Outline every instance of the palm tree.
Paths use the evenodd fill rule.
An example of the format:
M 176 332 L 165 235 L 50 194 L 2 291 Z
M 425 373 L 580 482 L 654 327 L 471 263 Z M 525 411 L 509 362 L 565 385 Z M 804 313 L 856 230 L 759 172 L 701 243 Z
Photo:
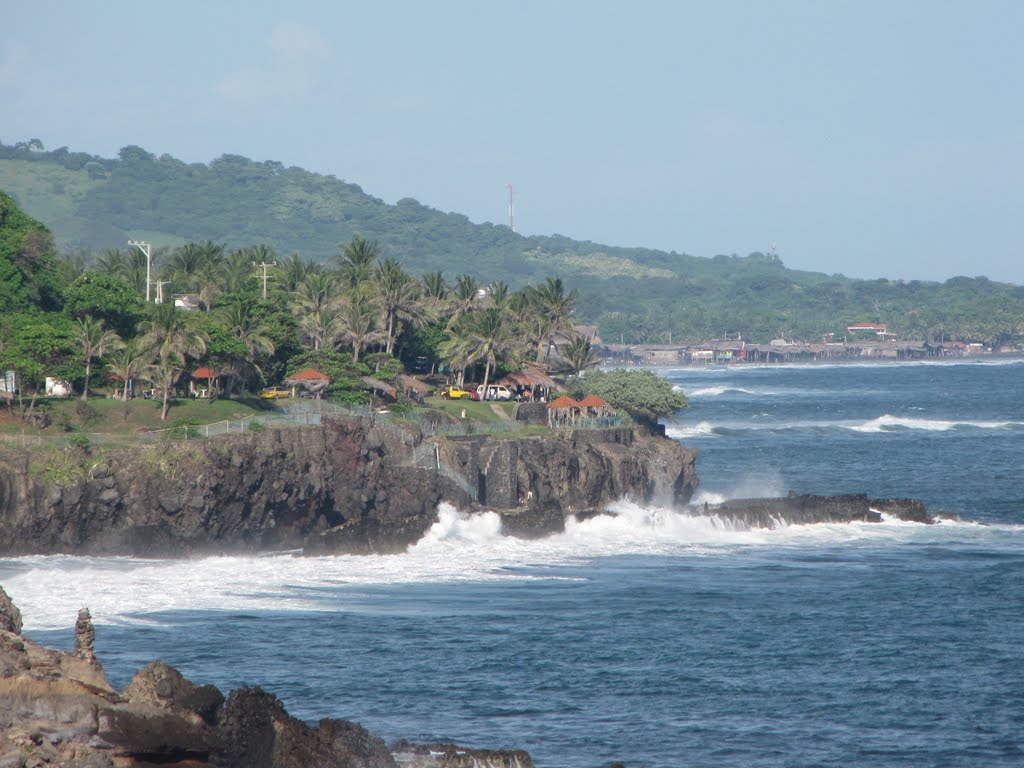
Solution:
M 510 289 L 507 283 L 503 281 L 494 281 L 488 288 L 488 296 L 494 307 L 504 310 L 505 307 L 510 297 Z
M 281 260 L 275 270 L 278 288 L 286 293 L 291 294 L 296 291 L 308 273 L 314 269 L 314 265 L 310 262 L 305 261 L 298 253 L 292 253 L 291 255 Z
M 575 311 L 577 292 L 575 288 L 566 293 L 562 280 L 558 277 L 548 277 L 545 283 L 534 288 L 530 292 L 532 308 L 536 319 L 537 335 L 537 362 L 545 360 L 550 338 L 559 332 L 571 337 L 573 331 L 572 316 Z
M 216 297 L 221 291 L 225 276 L 225 265 L 222 259 L 207 259 L 201 263 L 196 272 L 192 275 L 190 287 L 196 291 L 205 310 L 209 312 Z
M 314 351 L 324 348 L 334 348 L 342 335 L 338 310 L 335 306 L 331 305 L 323 308 L 314 310 L 303 315 L 299 322 L 299 328 L 311 344 Z
M 340 311 L 338 317 L 342 340 L 351 345 L 353 349 L 353 362 L 358 364 L 361 350 L 370 344 L 380 341 L 384 337 L 376 327 L 376 321 L 378 314 L 378 309 L 364 288 L 356 288 L 349 294 Z
M 193 281 L 193 277 L 198 271 L 204 260 L 204 255 L 198 243 L 189 241 L 175 251 L 166 265 L 166 276 L 175 282 L 180 289 L 189 290 Z
M 156 362 L 144 368 L 143 377 L 152 383 L 155 388 L 162 391 L 162 400 L 161 421 L 165 421 L 169 410 L 169 393 L 176 384 L 184 369 L 184 360 L 175 354 L 167 358 L 162 358 Z
M 236 361 L 237 367 L 244 372 L 246 369 L 253 370 L 262 378 L 263 372 L 256 360 L 259 355 L 273 356 L 275 346 L 269 335 L 269 328 L 252 314 L 252 304 L 239 299 L 222 308 L 221 318 L 230 334 L 241 342 L 245 350 L 244 357 Z M 243 393 L 245 388 L 243 380 Z
M 449 327 L 454 325 L 462 315 L 470 311 L 478 300 L 480 288 L 478 281 L 469 275 L 461 275 L 456 277 L 456 284 L 451 299 Z
M 127 401 L 129 389 L 132 381 L 140 376 L 147 362 L 147 358 L 135 340 L 128 340 L 113 355 L 110 362 L 110 369 L 112 373 L 122 380 L 123 384 L 122 400 Z
M 139 250 L 134 248 L 126 252 L 118 249 L 106 249 L 96 260 L 95 267 L 96 271 L 104 272 L 112 276 L 118 277 L 126 281 L 139 293 L 145 294 L 146 288 L 146 255 Z
M 125 252 L 119 249 L 110 248 L 105 250 L 96 258 L 94 267 L 96 271 L 120 277 L 126 263 Z
M 231 294 L 241 293 L 244 289 L 246 284 L 254 275 L 253 260 L 249 249 L 240 248 L 231 251 L 222 263 L 222 268 L 220 286 L 224 293 Z
M 421 300 L 418 284 L 402 267 L 397 260 L 390 258 L 379 264 L 375 272 L 375 284 L 379 306 L 384 317 L 385 353 L 392 354 L 395 340 L 399 333 L 399 321 L 405 321 L 415 326 L 423 323 L 425 319 L 424 305 Z
M 337 296 L 335 279 L 327 272 L 316 270 L 309 270 L 291 295 L 291 306 L 299 320 L 300 328 L 311 343 L 314 350 L 319 350 L 323 345 L 333 346 L 333 341 L 338 336 L 336 319 L 340 302 Z
M 104 330 L 104 321 L 100 319 L 94 319 L 91 315 L 87 315 L 83 318 L 75 321 L 75 341 L 82 351 L 86 363 L 85 378 L 81 399 L 84 401 L 88 399 L 90 380 L 93 360 L 104 355 L 108 349 L 113 349 L 123 344 L 118 334 L 112 330 Z
M 582 335 L 577 334 L 574 339 L 559 351 L 569 372 L 574 375 L 579 375 L 583 370 L 599 365 L 600 359 L 593 349 L 591 340 Z
M 449 339 L 442 344 L 441 352 L 451 363 L 452 367 L 460 371 L 460 385 L 463 381 L 465 369 L 481 360 L 486 364 L 482 390 L 486 393 L 491 371 L 497 365 L 499 357 L 506 351 L 509 341 L 509 326 L 505 323 L 500 310 L 494 306 L 464 315 L 449 332 Z
M 440 271 L 436 271 L 427 273 L 422 276 L 422 283 L 426 297 L 433 302 L 440 304 L 447 298 L 449 288 L 442 272 Z
M 152 305 L 150 318 L 140 323 L 139 327 L 143 346 L 153 352 L 163 363 L 173 358 L 197 357 L 205 353 L 207 338 L 204 332 L 191 327 L 185 312 L 176 308 L 173 304 Z
M 309 271 L 305 276 L 291 295 L 293 309 L 300 315 L 325 309 L 329 306 L 337 303 L 337 289 L 334 277 L 325 271 Z
M 336 258 L 339 263 L 342 281 L 349 287 L 353 288 L 370 279 L 374 265 L 380 253 L 380 247 L 376 241 L 367 241 L 357 233 L 348 244 L 338 244 L 342 251 Z

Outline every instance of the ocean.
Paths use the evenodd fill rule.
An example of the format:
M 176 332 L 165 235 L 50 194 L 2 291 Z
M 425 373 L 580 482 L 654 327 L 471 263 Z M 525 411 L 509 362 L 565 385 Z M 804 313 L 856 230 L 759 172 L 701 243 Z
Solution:
M 607 516 L 569 524 L 566 533 L 531 542 L 503 536 L 494 514 L 467 517 L 444 505 L 434 528 L 404 555 L 303 558 L 292 553 L 168 561 L 117 558 L 31 557 L 0 560 L 0 582 L 24 612 L 26 635 L 55 647 L 70 648 L 77 608 L 89 606 L 96 624 L 96 650 L 115 686 L 125 686 L 136 669 L 158 657 L 198 682 L 229 688 L 256 683 L 277 695 L 294 716 L 313 721 L 327 716 L 356 720 L 387 740 L 450 741 L 479 748 L 527 748 L 541 768 L 596 768 L 617 760 L 634 767 L 733 766 L 1024 766 L 1024 361 L 667 369 L 660 372 L 689 396 L 690 408 L 665 421 L 668 435 L 700 449 L 698 501 L 788 493 L 865 493 L 873 497 L 913 497 L 962 519 L 929 526 L 894 521 L 749 530 L 712 518 L 619 502 Z

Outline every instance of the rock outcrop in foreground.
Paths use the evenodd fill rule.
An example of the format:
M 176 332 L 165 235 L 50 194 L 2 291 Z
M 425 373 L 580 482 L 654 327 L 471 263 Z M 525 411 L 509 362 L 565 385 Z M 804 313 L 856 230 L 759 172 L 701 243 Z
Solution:
M 71 653 L 49 650 L 21 636 L 21 615 L 0 587 L 0 766 L 23 768 L 140 768 L 157 765 L 196 768 L 207 765 L 228 768 L 396 768 L 533 768 L 529 753 L 519 750 L 472 750 L 449 745 L 426 746 L 402 742 L 391 748 L 356 723 L 324 718 L 315 728 L 288 715 L 277 697 L 258 688 L 241 688 L 225 696 L 212 685 L 196 686 L 167 664 L 155 661 L 139 671 L 122 694 L 111 688 L 93 651 L 93 628 L 87 609 L 82 609 L 76 624 L 75 650 Z
M 331 416 L 318 425 L 223 436 L 207 441 L 172 442 L 126 450 L 74 450 L 31 455 L 0 451 L 0 555 L 60 553 L 159 557 L 305 548 L 310 554 L 398 552 L 422 538 L 437 519 L 437 505 L 443 500 L 464 511 L 487 509 L 501 513 L 506 532 L 534 537 L 563 529 L 565 516 L 597 514 L 620 497 L 672 506 L 685 505 L 696 487 L 695 452 L 671 440 L 627 429 L 583 430 L 517 438 L 499 436 L 425 437 L 416 425 L 400 425 L 364 417 Z

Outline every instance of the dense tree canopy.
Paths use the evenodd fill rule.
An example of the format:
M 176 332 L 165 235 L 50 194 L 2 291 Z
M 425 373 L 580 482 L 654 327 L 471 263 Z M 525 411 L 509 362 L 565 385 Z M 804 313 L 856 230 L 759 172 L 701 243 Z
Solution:
M 250 264 L 275 261 L 283 268 L 278 279 L 293 291 L 310 267 L 355 257 L 344 279 L 351 281 L 366 246 L 375 245 L 374 262 L 399 261 L 413 278 L 440 273 L 463 276 L 479 286 L 503 281 L 513 291 L 559 277 L 575 290 L 575 320 L 599 325 L 604 340 L 643 343 L 720 338 L 730 333 L 761 343 L 780 337 L 818 341 L 830 333 L 842 335 L 850 322 L 883 322 L 905 339 L 951 339 L 997 342 L 1022 339 L 1024 310 L 1024 288 L 977 278 L 957 278 L 941 283 L 894 280 L 862 280 L 787 269 L 777 257 L 759 253 L 702 258 L 637 248 L 616 248 L 559 237 L 523 237 L 505 226 L 472 223 L 466 216 L 434 210 L 406 197 L 392 206 L 335 177 L 228 154 L 208 164 L 188 164 L 167 155 L 158 157 L 137 146 L 124 147 L 117 158 L 107 159 L 61 149 L 47 153 L 38 142 L 0 145 L 0 188 L 32 196 L 35 216 L 53 224 L 63 246 L 89 248 L 99 254 L 145 231 L 167 259 L 183 259 L 166 289 L 198 294 L 205 309 L 215 302 L 214 290 L 233 292 L 256 279 Z M 0 264 L 0 291 L 19 298 L 22 287 L 7 265 Z M 137 255 L 128 253 L 119 276 L 138 288 L 141 274 Z M 223 251 L 198 270 L 188 260 L 212 246 Z M 329 312 L 309 321 L 317 334 L 331 334 Z M 49 197 L 38 194 L 41 169 L 52 179 Z M 385 344 L 398 342 L 386 319 L 380 331 Z M 402 309 L 384 310 L 394 320 Z M 336 306 L 334 316 L 353 310 Z M 193 254 L 180 250 L 191 242 Z
M 569 380 L 567 388 L 574 397 L 580 398 L 588 394 L 596 395 L 615 407 L 623 409 L 644 420 L 653 421 L 658 417 L 669 415 L 688 406 L 687 399 L 682 393 L 675 390 L 669 381 L 648 370 L 613 369 L 609 370 L 594 370 Z

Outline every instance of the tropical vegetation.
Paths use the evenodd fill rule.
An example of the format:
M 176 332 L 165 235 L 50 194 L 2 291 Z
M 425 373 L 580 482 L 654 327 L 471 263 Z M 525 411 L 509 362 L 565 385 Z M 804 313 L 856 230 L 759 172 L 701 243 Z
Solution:
M 31 397 L 23 410 L 30 413 L 46 376 L 75 383 L 85 401 L 101 375 L 115 397 L 126 400 L 142 381 L 161 402 L 161 419 L 166 420 L 172 398 L 194 379 L 220 381 L 223 394 L 245 396 L 311 367 L 331 377 L 327 397 L 349 403 L 366 402 L 373 381 L 393 381 L 402 370 L 447 371 L 459 384 L 482 377 L 485 386 L 500 372 L 517 368 L 524 360 L 564 364 L 552 351 L 554 341 L 573 342 L 577 294 L 556 276 L 514 291 L 500 281 L 483 287 L 470 275 L 457 275 L 452 282 L 437 270 L 418 278 L 394 257 L 383 257 L 379 244 L 358 235 L 338 245 L 335 257 L 327 264 L 306 261 L 296 254 L 282 259 L 266 244 L 230 250 L 220 243 L 188 241 L 140 265 L 134 248 L 108 249 L 88 267 L 58 255 L 49 231 L 19 211 L 10 197 L 0 192 L 0 272 L 8 277 L 0 286 L 9 309 L 0 314 L 0 371 L 13 371 L 17 393 Z M 145 267 L 162 301 L 145 303 Z M 573 371 L 589 363 L 573 357 Z M 216 387 L 207 387 L 206 396 L 213 397 Z
M 817 341 L 831 334 L 841 336 L 852 322 L 883 323 L 904 339 L 1020 343 L 1024 337 L 1024 288 L 979 277 L 956 277 L 941 283 L 911 280 L 865 280 L 787 269 L 773 253 L 723 254 L 708 259 L 675 252 L 605 246 L 558 236 L 524 237 L 506 226 L 472 222 L 461 214 L 440 212 L 407 197 L 390 205 L 346 181 L 273 162 L 227 154 L 208 163 L 186 163 L 167 154 L 157 156 L 137 146 L 125 146 L 114 159 L 61 149 L 47 151 L 37 139 L 0 146 L 0 188 L 13 195 L 25 211 L 50 226 L 67 258 L 33 284 L 36 296 L 27 295 L 10 270 L 0 274 L 0 300 L 10 293 L 17 306 L 36 299 L 57 310 L 60 298 L 51 289 L 60 272 L 96 265 L 101 273 L 116 274 L 139 296 L 145 294 L 146 260 L 140 251 L 123 247 L 129 239 L 151 241 L 162 271 L 154 291 L 190 291 L 203 311 L 212 311 L 228 297 L 263 288 L 253 264 L 276 262 L 273 285 L 290 295 L 301 288 L 312 311 L 301 314 L 302 332 L 313 344 L 333 346 L 344 336 L 354 358 L 362 356 L 365 347 L 397 348 L 396 324 L 414 328 L 421 320 L 407 316 L 411 285 L 436 301 L 439 273 L 457 277 L 445 286 L 455 318 L 473 304 L 476 287 L 504 285 L 509 293 L 491 292 L 493 303 L 515 314 L 518 290 L 557 277 L 574 286 L 576 321 L 598 325 L 603 341 L 630 344 L 735 337 L 762 343 L 779 337 Z M 308 270 L 329 265 L 352 287 L 373 276 L 382 290 L 372 298 L 351 293 L 343 303 L 322 307 L 324 284 L 302 285 Z M 366 319 L 381 311 L 383 321 L 367 328 Z M 30 261 L 41 239 L 22 253 Z M 536 327 L 531 333 L 538 346 L 544 343 Z M 107 327 L 126 333 L 107 316 Z M 337 249 L 339 241 L 351 245 L 350 252 Z

